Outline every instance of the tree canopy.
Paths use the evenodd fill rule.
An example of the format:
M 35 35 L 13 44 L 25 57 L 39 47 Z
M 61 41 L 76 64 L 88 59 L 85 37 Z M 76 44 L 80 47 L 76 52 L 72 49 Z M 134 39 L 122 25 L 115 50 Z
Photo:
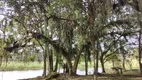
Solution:
M 44 71 L 43 76 L 46 76 L 46 60 L 48 63 L 48 69 L 49 73 L 56 71 L 58 66 L 59 62 L 58 63 L 59 58 L 65 60 L 67 65 L 67 69 L 66 73 L 72 74 L 76 74 L 77 67 L 79 63 L 79 60 L 83 55 L 86 66 L 85 67 L 87 72 L 88 61 L 94 62 L 94 73 L 97 77 L 98 69 L 98 63 L 100 59 L 102 68 L 105 73 L 105 62 L 119 60 L 119 57 L 122 55 L 123 60 L 125 61 L 127 56 L 133 54 L 129 52 L 136 50 L 134 49 L 139 48 L 139 61 L 141 65 L 141 35 L 142 27 L 141 29 L 142 23 L 142 0 L 7 0 L 2 2 L 1 6 L 2 5 L 10 8 L 6 12 L 1 14 L 3 17 L 1 21 L 0 31 L 1 35 L 0 39 L 1 43 L 0 44 L 1 45 L 0 49 L 2 53 L 0 53 L 0 58 L 5 57 L 12 54 L 18 54 L 22 48 L 22 52 L 26 51 L 33 52 L 39 50 L 38 54 L 43 54 L 44 62 Z M 0 10 L 4 10 L 1 7 Z M 37 47 L 41 47 L 38 50 Z M 142 74 L 142 68 L 141 71 Z

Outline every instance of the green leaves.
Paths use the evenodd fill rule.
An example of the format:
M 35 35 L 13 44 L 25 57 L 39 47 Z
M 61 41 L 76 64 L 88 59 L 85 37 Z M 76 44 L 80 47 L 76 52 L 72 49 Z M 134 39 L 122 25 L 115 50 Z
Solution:
M 5 47 L 11 46 L 16 40 L 20 45 L 26 43 L 31 42 L 34 47 L 31 47 L 33 50 L 40 45 L 42 46 L 43 50 L 49 49 L 56 48 L 57 52 L 62 53 L 62 56 L 66 57 L 66 55 L 69 59 L 73 58 L 67 55 L 74 55 L 77 51 L 82 49 L 82 45 L 87 45 L 88 43 L 92 45 L 87 46 L 88 48 L 88 52 L 86 52 L 88 59 L 93 55 L 93 51 L 98 51 L 99 55 L 99 57 L 101 56 L 101 52 L 103 52 L 102 54 L 106 56 L 106 61 L 114 59 L 118 57 L 119 56 L 115 54 L 119 51 L 118 50 L 115 52 L 116 48 L 123 47 L 121 48 L 126 48 L 125 44 L 130 41 L 128 36 L 136 34 L 140 27 L 138 21 L 134 21 L 139 17 L 133 14 L 133 18 L 132 19 L 131 10 L 129 14 L 123 13 L 115 13 L 112 8 L 112 4 L 111 0 L 107 0 L 107 1 L 102 0 L 102 2 L 98 0 L 94 2 L 90 2 L 90 0 L 51 0 L 49 4 L 45 3 L 42 3 L 45 1 L 39 1 L 38 3 L 34 0 L 19 0 L 21 1 L 13 0 L 7 0 L 7 2 L 10 6 L 14 8 L 15 12 L 12 17 L 11 21 L 7 20 L 5 23 L 5 32 L 10 32 L 11 35 L 6 35 L 7 39 L 1 38 L 3 40 L 1 43 L 1 50 Z M 27 50 L 27 54 L 29 57 L 28 53 L 29 53 L 33 54 L 29 47 L 30 46 L 24 46 L 23 49 Z M 50 44 L 54 47 L 49 46 L 45 46 Z M 32 62 L 33 60 L 33 56 L 29 58 L 31 58 Z M 27 39 L 32 38 L 34 39 L 29 40 Z M 38 39 L 40 43 L 36 42 Z M 113 54 L 109 53 L 110 52 L 114 52 Z M 122 49 L 118 49 L 122 51 L 124 50 Z M 34 33 L 38 35 L 31 34 Z M 99 44 L 97 48 L 95 47 Z M 6 40 L 7 42 L 3 41 Z M 123 5 L 122 8 L 123 10 Z M 17 50 L 18 46 L 16 49 Z M 61 49 L 62 51 L 59 50 Z

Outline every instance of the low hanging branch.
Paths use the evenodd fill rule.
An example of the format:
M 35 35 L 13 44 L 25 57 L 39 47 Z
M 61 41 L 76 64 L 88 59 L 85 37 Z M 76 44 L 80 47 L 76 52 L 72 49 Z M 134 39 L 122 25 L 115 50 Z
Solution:
M 23 43 L 19 44 L 21 43 L 18 43 L 18 41 L 16 41 L 12 44 L 14 45 L 10 47 L 6 47 L 3 49 L 9 52 L 11 52 L 15 49 L 22 47 L 30 46 L 32 45 L 27 45 L 27 43 L 21 44 Z M 30 39 L 32 38 L 28 39 L 26 40 L 28 41 L 32 40 Z
M 52 45 L 57 52 L 62 51 L 63 56 L 67 56 L 68 54 L 68 52 L 62 47 L 58 45 L 60 44 L 56 42 L 51 40 L 47 37 L 42 34 L 33 32 L 30 33 L 32 33 L 32 37 L 36 39 L 42 39 L 46 42 L 44 43 L 48 43 Z
M 41 40 L 45 41 L 43 42 L 46 43 L 50 43 L 48 44 L 52 45 L 56 52 L 58 52 L 62 54 L 63 56 L 63 58 L 64 56 L 66 60 L 69 68 L 70 70 L 69 69 L 69 74 L 72 74 L 72 66 L 70 53 L 63 48 L 63 47 L 59 45 L 60 44 L 56 42 L 51 40 L 47 37 L 42 34 L 33 32 L 29 32 L 31 33 L 33 38 Z
M 18 44 L 16 44 L 11 47 L 6 47 L 3 49 L 9 52 L 12 52 L 13 50 L 21 47 L 25 47 L 27 44 L 26 43 L 22 45 Z
M 107 58 L 112 55 L 113 55 L 121 48 L 125 46 L 127 46 L 125 45 L 127 44 L 123 45 L 116 49 L 116 50 L 105 56 L 104 61 L 105 59 L 104 63 L 108 61 Z

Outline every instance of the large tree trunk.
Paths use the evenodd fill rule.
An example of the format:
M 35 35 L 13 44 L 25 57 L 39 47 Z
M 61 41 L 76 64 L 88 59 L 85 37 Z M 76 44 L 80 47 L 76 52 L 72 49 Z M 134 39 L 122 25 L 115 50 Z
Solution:
M 79 61 L 82 51 L 83 50 L 81 50 L 77 52 L 77 57 L 76 55 L 75 60 L 73 68 L 73 74 L 76 74 L 77 69 Z
M 98 53 L 96 53 L 96 58 L 95 62 L 96 60 L 95 64 L 96 62 L 95 67 L 95 74 L 94 72 L 95 76 L 94 74 L 94 79 L 97 80 L 98 74 Z
M 139 37 L 139 63 L 140 73 L 142 76 L 142 65 L 141 60 L 142 52 L 141 39 L 141 32 L 140 30 Z
M 112 59 L 112 66 L 115 67 L 114 61 Z
M 97 80 L 98 78 L 98 65 L 99 57 L 98 59 L 99 55 L 99 40 L 97 40 L 97 45 L 96 49 L 98 50 L 95 50 L 95 45 L 94 48 L 94 52 L 95 52 L 97 53 L 94 53 L 95 59 L 95 60 L 94 63 L 95 61 L 94 66 L 95 64 L 94 73 L 94 80 Z
M 53 54 L 51 49 L 49 59 L 50 61 L 51 69 L 53 72 Z
M 104 61 L 103 57 L 101 55 L 100 61 L 102 68 L 102 73 L 105 73 Z
M 85 75 L 88 75 L 88 60 L 87 53 L 85 53 Z
M 48 74 L 51 74 L 53 71 L 53 57 L 52 50 L 49 50 L 49 46 L 48 49 L 48 53 L 47 57 L 48 61 L 47 59 L 48 63 Z
M 69 75 L 72 75 L 73 74 L 72 69 L 72 65 L 71 60 L 68 60 L 67 63 L 69 71 Z
M 46 77 L 46 62 L 47 54 L 47 50 L 45 50 L 43 55 L 44 67 L 42 76 L 45 77 Z
M 53 46 L 56 51 L 57 54 L 58 52 L 62 54 L 64 58 L 65 58 L 69 68 L 69 73 L 71 76 L 72 72 L 72 66 L 71 57 L 71 53 L 67 52 L 63 47 L 58 44 L 60 43 L 56 43 L 56 42 L 51 40 L 47 37 L 42 34 L 33 32 L 31 32 L 33 37 L 37 39 L 42 39 L 46 42 L 45 43 L 49 42 L 48 43 Z
M 57 72 L 59 60 L 59 54 L 56 55 L 56 60 L 55 65 L 54 72 Z
M 98 53 L 94 54 L 94 80 L 97 80 L 98 74 Z
M 3 57 L 1 55 L 0 58 L 0 68 L 2 64 L 2 61 Z
M 69 52 L 67 56 L 66 54 L 67 54 L 61 47 L 60 51 L 61 49 L 61 52 L 66 60 L 68 71 L 69 69 L 69 75 L 72 75 L 73 73 L 72 68 L 71 55 Z
M 142 35 L 141 36 L 142 32 L 142 22 L 140 18 L 142 17 L 139 15 L 136 16 L 139 18 L 137 18 L 139 22 L 140 26 L 139 38 L 138 42 L 139 40 L 139 61 L 138 59 L 139 63 L 139 67 L 141 76 L 142 74 L 142 64 L 141 60 L 142 56 L 142 45 L 141 41 Z M 140 2 L 136 1 L 137 8 L 140 9 L 140 13 L 142 13 L 142 9 L 141 0 L 138 1 Z M 139 11 L 139 10 L 138 9 L 138 11 Z
M 125 65 L 125 54 L 123 54 L 123 62 L 122 60 L 123 69 L 126 70 Z
M 70 28 L 69 39 L 69 47 L 70 45 L 69 50 L 70 55 L 69 53 L 70 56 L 70 60 L 71 58 L 72 60 L 72 56 L 73 52 L 72 54 L 73 47 L 72 49 L 73 40 L 72 42 L 73 38 L 73 28 Z M 70 62 L 69 63 L 71 64 L 68 64 L 67 70 L 69 70 L 69 74 L 72 75 L 73 74 L 71 59 Z M 67 34 L 68 34 L 68 33 L 67 32 Z
M 79 56 L 75 58 L 75 60 L 73 68 L 73 74 L 76 74 L 77 69 L 80 57 L 80 55 L 77 55 Z

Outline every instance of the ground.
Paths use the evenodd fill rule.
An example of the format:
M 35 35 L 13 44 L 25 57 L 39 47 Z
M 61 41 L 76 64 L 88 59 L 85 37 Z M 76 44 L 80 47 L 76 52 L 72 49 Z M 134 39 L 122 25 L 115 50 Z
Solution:
M 129 69 L 129 66 L 125 66 L 130 70 L 124 71 L 123 70 L 123 75 L 118 75 L 120 76 L 112 74 L 111 75 L 112 70 L 110 69 L 109 69 L 112 65 L 108 63 L 107 65 L 106 63 L 106 67 L 108 68 L 105 69 L 107 73 L 108 74 L 100 74 L 98 78 L 98 80 L 142 80 L 142 78 L 139 74 L 138 63 L 137 64 L 135 60 L 133 63 L 134 63 L 132 67 L 133 67 L 133 69 Z M 2 66 L 1 67 L 5 70 L 23 70 L 28 69 L 26 70 L 31 69 L 29 70 L 34 69 L 43 69 L 43 62 L 40 63 L 40 64 L 37 62 L 30 62 L 26 63 L 20 62 L 21 63 L 17 62 L 8 62 L 5 67 L 4 65 Z M 28 79 L 22 79 L 25 80 L 93 80 L 93 76 L 92 75 L 86 76 L 80 76 L 78 75 L 74 76 L 70 76 L 62 74 L 58 74 L 60 75 L 57 75 L 51 78 L 50 79 L 46 77 L 46 78 L 39 77 Z M 80 62 L 79 68 L 80 70 L 84 70 L 84 66 L 83 61 L 81 64 Z M 92 67 L 93 65 L 91 64 L 88 66 Z
M 22 79 L 25 80 L 94 80 L 93 77 L 93 75 L 83 76 L 80 75 L 70 76 L 63 74 L 57 74 L 55 75 L 54 75 L 49 78 L 45 77 L 47 78 L 38 77 L 36 78 L 26 79 Z M 142 80 L 142 76 L 138 75 L 124 75 L 126 74 L 122 75 L 110 74 L 98 74 L 99 76 L 98 75 L 98 80 Z

